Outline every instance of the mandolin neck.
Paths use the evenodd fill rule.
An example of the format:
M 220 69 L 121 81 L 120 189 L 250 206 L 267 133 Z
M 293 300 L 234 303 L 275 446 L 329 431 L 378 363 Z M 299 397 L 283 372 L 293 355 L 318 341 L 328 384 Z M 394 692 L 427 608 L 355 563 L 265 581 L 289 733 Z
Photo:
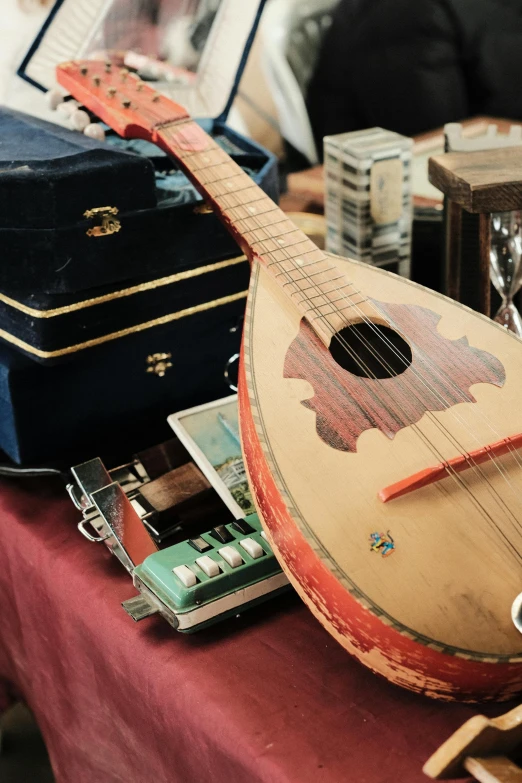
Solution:
M 203 197 L 234 237 L 252 264 L 258 262 L 270 272 L 300 312 L 311 324 L 322 341 L 328 346 L 333 332 L 345 325 L 347 311 L 366 301 L 353 286 L 329 261 L 325 253 L 316 246 L 253 181 L 229 156 L 225 151 L 192 120 L 183 120 L 157 130 L 154 141 L 179 162 L 180 166 Z M 341 299 L 343 304 L 340 308 L 333 305 Z
M 157 144 L 179 163 L 182 169 L 236 240 L 253 265 L 257 262 L 270 273 L 287 298 L 308 321 L 322 342 L 328 347 L 333 335 L 349 323 L 372 315 L 371 304 L 312 241 L 302 232 L 203 129 L 191 119 L 185 109 L 159 93 L 126 69 L 115 69 L 110 62 L 90 61 L 70 61 L 57 67 L 58 82 L 99 117 L 125 138 L 143 138 Z

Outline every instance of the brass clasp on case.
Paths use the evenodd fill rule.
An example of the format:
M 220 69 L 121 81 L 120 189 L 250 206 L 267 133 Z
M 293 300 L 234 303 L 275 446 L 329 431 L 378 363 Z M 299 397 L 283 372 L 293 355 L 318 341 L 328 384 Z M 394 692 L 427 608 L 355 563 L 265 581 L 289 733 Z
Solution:
M 200 215 L 209 214 L 213 212 L 213 209 L 211 205 L 206 202 L 204 202 L 194 207 L 193 212 Z
M 164 377 L 168 369 L 172 367 L 172 362 L 168 361 L 172 358 L 172 353 L 155 353 L 147 356 L 147 365 L 146 372 L 155 374 L 158 377 Z
M 119 212 L 118 208 L 109 206 L 90 209 L 84 212 L 84 217 L 90 219 L 97 218 L 101 218 L 101 223 L 92 227 L 86 231 L 86 235 L 93 237 L 107 236 L 119 232 L 121 228 L 121 222 L 114 217 Z

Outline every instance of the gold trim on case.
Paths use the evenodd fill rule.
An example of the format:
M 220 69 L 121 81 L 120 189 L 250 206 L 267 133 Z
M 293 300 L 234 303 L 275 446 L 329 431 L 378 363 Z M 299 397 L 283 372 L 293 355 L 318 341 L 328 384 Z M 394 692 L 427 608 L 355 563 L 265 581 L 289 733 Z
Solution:
M 144 283 L 103 295 L 61 307 L 44 310 L 35 309 L 31 307 L 0 293 L 0 301 L 34 318 L 50 318 L 66 314 L 97 305 L 143 292 L 216 271 L 247 261 L 246 256 L 242 255 L 234 258 L 199 267 Z
M 0 329 L 0 337 L 6 341 L 18 347 L 27 352 L 44 359 L 55 358 L 70 354 L 114 340 L 135 333 L 146 330 L 155 326 L 167 324 L 173 321 L 231 303 L 247 297 L 248 290 L 197 305 L 115 332 L 74 345 L 53 351 L 44 351 L 34 347 L 20 339 L 15 337 L 4 330 Z

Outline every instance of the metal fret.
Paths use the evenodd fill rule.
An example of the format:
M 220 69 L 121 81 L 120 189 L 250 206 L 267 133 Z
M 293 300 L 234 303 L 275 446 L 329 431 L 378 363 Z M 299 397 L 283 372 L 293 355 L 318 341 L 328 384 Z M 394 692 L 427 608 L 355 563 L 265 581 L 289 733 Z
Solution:
M 319 288 L 319 286 L 334 282 L 343 278 L 342 274 L 338 276 L 322 282 L 316 285 L 310 285 L 305 288 L 300 288 L 299 291 L 304 294 L 307 290 Z M 283 285 L 283 287 L 308 279 L 305 277 L 300 277 L 302 278 L 287 280 Z M 324 296 L 326 292 L 326 294 L 331 293 L 335 290 L 342 290 L 340 289 L 346 286 L 342 286 L 332 290 L 328 292 L 321 291 L 321 293 L 315 296 Z M 311 299 L 315 297 L 310 297 Z
M 351 304 L 348 297 L 341 296 L 334 299 L 327 298 L 324 294 L 316 294 L 318 295 L 305 297 L 306 301 L 311 302 L 315 299 L 321 297 L 325 297 L 326 301 L 322 303 L 317 305 L 313 305 L 313 309 L 318 308 L 325 306 L 326 304 L 333 305 L 339 302 L 344 301 L 349 303 L 347 304 Z M 338 293 L 335 289 L 327 293 Z M 354 292 L 354 294 L 360 294 L 360 292 Z M 295 293 L 303 293 L 299 291 Z
M 259 239 L 249 242 L 255 250 L 257 244 L 258 245 L 268 242 L 273 243 L 274 247 L 267 247 L 263 248 L 263 252 L 268 252 L 273 253 L 277 251 L 295 253 L 293 257 L 297 257 L 300 255 L 301 251 L 295 249 L 304 244 L 304 240 L 300 239 L 296 242 L 291 244 L 286 244 L 282 246 L 275 240 L 271 237 L 266 238 L 268 239 Z M 307 240 L 305 244 L 311 243 L 311 240 Z
M 302 253 L 297 257 L 284 258 L 281 262 L 280 260 L 268 262 L 267 266 L 270 267 L 274 265 L 275 263 L 280 264 L 284 263 L 284 261 L 293 261 L 300 262 L 304 257 L 317 252 L 321 253 L 321 258 L 318 260 L 326 260 L 324 256 L 318 248 L 314 246 L 314 249 L 305 253 Z M 298 263 L 298 268 L 306 266 L 303 261 L 302 265 Z M 294 265 L 291 269 L 295 269 Z
M 324 313 L 320 311 L 316 314 L 309 317 L 309 320 L 313 321 L 319 318 L 323 319 L 328 316 L 337 315 L 341 312 L 355 308 L 356 308 L 365 303 L 367 301 L 364 297 L 358 302 L 351 303 L 343 307 L 332 308 L 329 312 Z M 320 308 L 313 308 L 312 312 L 316 311 Z

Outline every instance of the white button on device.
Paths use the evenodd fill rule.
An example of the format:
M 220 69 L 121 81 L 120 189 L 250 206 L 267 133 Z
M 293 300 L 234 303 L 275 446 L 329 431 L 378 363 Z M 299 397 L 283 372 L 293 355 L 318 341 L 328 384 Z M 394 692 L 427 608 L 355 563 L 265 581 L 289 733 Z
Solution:
M 244 561 L 239 553 L 234 547 L 230 546 L 226 546 L 218 550 L 219 553 L 228 564 L 233 568 L 240 566 Z
M 195 585 L 197 581 L 196 577 L 192 570 L 185 565 L 182 565 L 177 567 L 173 568 L 173 573 L 178 577 L 185 587 L 191 587 Z
M 220 569 L 217 563 L 213 559 L 206 555 L 196 559 L 197 564 L 203 571 L 208 577 L 214 577 L 220 574 Z
M 254 559 L 256 559 L 264 555 L 264 551 L 260 545 L 254 539 L 250 538 L 245 538 L 240 542 L 240 546 Z

